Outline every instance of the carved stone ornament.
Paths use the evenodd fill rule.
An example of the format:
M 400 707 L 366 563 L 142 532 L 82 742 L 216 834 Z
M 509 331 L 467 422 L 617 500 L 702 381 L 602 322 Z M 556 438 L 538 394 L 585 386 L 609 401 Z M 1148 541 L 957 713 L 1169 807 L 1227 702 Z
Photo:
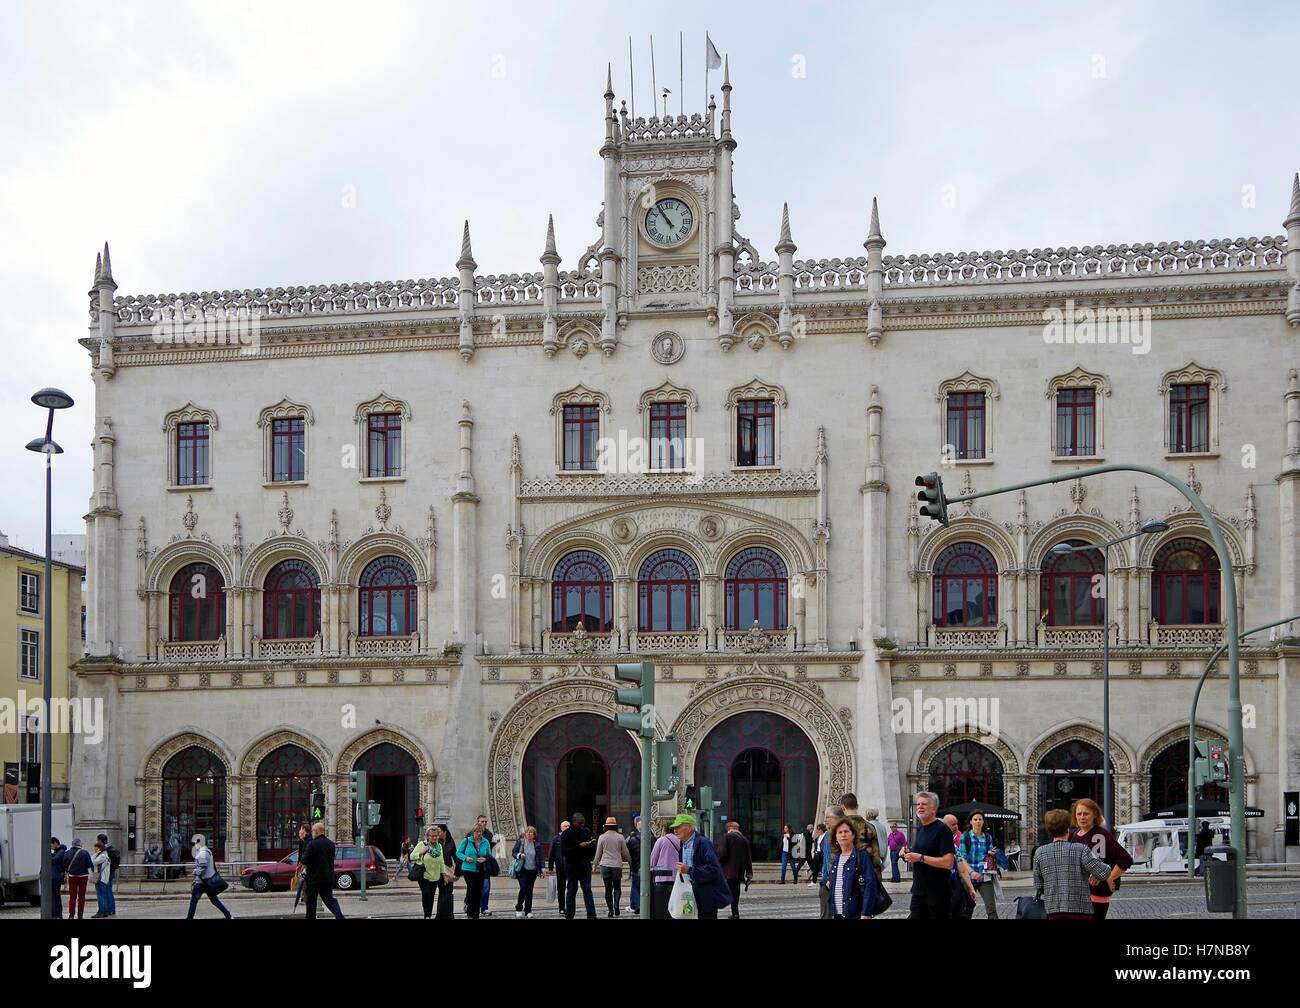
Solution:
M 637 534 L 637 523 L 628 517 L 618 517 L 611 522 L 611 537 L 617 542 L 626 544 L 634 540 Z
M 677 333 L 670 331 L 664 331 L 655 336 L 650 345 L 651 357 L 658 363 L 666 365 L 674 364 L 683 358 L 685 346 L 683 340 Z
M 699 534 L 705 541 L 714 542 L 721 538 L 725 530 L 725 523 L 721 517 L 713 514 L 709 514 L 702 517 L 699 522 Z

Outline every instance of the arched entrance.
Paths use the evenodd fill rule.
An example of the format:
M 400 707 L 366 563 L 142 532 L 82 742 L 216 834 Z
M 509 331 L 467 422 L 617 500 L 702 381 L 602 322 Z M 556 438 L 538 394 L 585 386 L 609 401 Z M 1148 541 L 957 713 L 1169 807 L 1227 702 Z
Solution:
M 207 844 L 218 860 L 224 859 L 226 839 L 226 766 L 216 754 L 201 746 L 189 746 L 172 756 L 162 768 L 162 810 L 164 850 L 171 861 L 190 860 L 191 838 L 196 833 L 204 834 Z
M 727 718 L 706 735 L 695 761 L 694 784 L 712 787 L 719 820 L 735 819 L 750 842 L 755 861 L 777 861 L 782 825 L 788 822 L 796 831 L 814 820 L 818 797 L 819 763 L 812 743 L 804 732 L 784 717 L 761 711 L 748 711 Z
M 386 857 L 398 858 L 403 836 L 415 836 L 417 830 L 415 811 L 419 803 L 418 766 L 413 756 L 402 748 L 390 742 L 382 742 L 366 750 L 356 761 L 353 768 L 367 772 L 367 800 L 379 802 L 381 810 L 380 825 L 369 830 L 369 842 L 380 849 Z M 354 809 L 352 837 L 358 832 Z
M 1185 738 L 1167 746 L 1152 760 L 1150 770 L 1148 804 L 1144 811 L 1154 811 L 1170 806 L 1187 806 L 1188 768 L 1188 742 Z M 1229 800 L 1228 790 L 1219 783 L 1208 783 L 1200 788 L 1197 793 L 1198 798 L 1227 804 Z
M 557 717 L 546 723 L 531 739 L 523 757 L 522 780 L 526 824 L 537 827 L 540 841 L 549 846 L 561 823 L 575 812 L 582 812 L 594 834 L 599 832 L 606 816 L 615 816 L 622 831 L 629 830 L 633 813 L 639 811 L 640 754 L 626 732 L 616 727 L 610 718 L 592 713 L 578 712 Z
M 1047 752 L 1040 761 L 1037 769 L 1039 777 L 1038 826 L 1044 840 L 1046 836 L 1042 822 L 1046 812 L 1055 809 L 1069 809 L 1078 799 L 1089 798 L 1103 806 L 1103 764 L 1101 748 L 1078 738 L 1061 743 Z M 1114 779 L 1114 766 L 1112 762 L 1112 790 Z
M 257 858 L 265 860 L 277 860 L 297 848 L 297 829 L 300 823 L 310 823 L 310 804 L 312 792 L 321 789 L 321 768 L 317 759 L 300 746 L 290 743 L 278 747 L 261 760 L 257 769 Z

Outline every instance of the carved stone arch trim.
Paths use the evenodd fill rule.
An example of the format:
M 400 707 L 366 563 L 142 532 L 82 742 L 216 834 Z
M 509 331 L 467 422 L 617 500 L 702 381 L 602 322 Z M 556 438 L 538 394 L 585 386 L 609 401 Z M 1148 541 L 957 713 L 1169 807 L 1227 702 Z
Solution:
M 1089 457 L 1103 457 L 1105 453 L 1105 403 L 1112 393 L 1111 383 L 1107 376 L 1085 370 L 1080 366 L 1075 366 L 1071 371 L 1053 376 L 1046 383 L 1045 397 L 1047 401 L 1047 414 L 1045 428 L 1049 442 L 1049 449 L 1055 457 L 1064 458 L 1068 456 L 1056 455 L 1059 446 L 1055 443 L 1057 394 L 1066 389 L 1092 389 L 1094 393 L 1094 447 Z
M 688 555 L 695 564 L 701 579 L 713 571 L 713 553 L 697 535 L 680 529 L 657 529 L 640 536 L 628 551 L 625 564 L 626 574 L 633 579 L 639 579 L 642 566 L 649 557 L 662 550 L 675 549 Z
M 226 556 L 212 543 L 199 539 L 183 539 L 161 547 L 147 565 L 144 576 L 143 590 L 154 592 L 165 592 L 169 590 L 171 578 L 184 566 L 193 562 L 206 562 L 212 564 L 221 574 L 227 590 L 231 587 L 236 577 Z
M 1167 397 L 1170 387 L 1176 384 L 1204 384 L 1208 386 L 1209 408 L 1208 426 L 1209 440 L 1209 454 L 1217 454 L 1220 449 L 1219 425 L 1221 395 L 1227 392 L 1228 386 L 1224 373 L 1217 369 L 1205 367 L 1192 360 L 1182 368 L 1166 372 L 1162 377 L 1157 391 L 1163 397 Z M 1162 420 L 1163 441 L 1165 452 L 1172 452 L 1174 447 L 1171 435 L 1169 410 L 1165 408 Z
M 684 401 L 690 411 L 698 410 L 698 400 L 692 390 L 677 386 L 669 380 L 665 380 L 659 387 L 642 392 L 638 406 L 638 413 L 646 413 L 650 405 L 657 403 Z
M 555 465 L 557 472 L 566 472 L 564 450 L 564 412 L 566 406 L 593 406 L 597 408 L 598 428 L 597 436 L 598 440 L 607 436 L 607 429 L 611 407 L 610 397 L 607 393 L 590 389 L 581 383 L 553 396 L 550 412 L 554 419 L 554 439 Z M 597 470 L 566 470 L 571 473 L 592 472 Z
M 589 347 L 594 346 L 599 342 L 600 336 L 599 327 L 588 320 L 579 318 L 571 320 L 561 325 L 557 331 L 557 340 L 561 346 L 567 346 L 570 340 L 577 338 L 586 340 Z
M 1191 537 L 1203 540 L 1210 549 L 1214 549 L 1212 536 L 1197 512 L 1189 509 L 1165 517 L 1170 527 L 1166 532 L 1139 537 L 1140 546 L 1138 562 L 1141 567 L 1148 568 L 1153 566 L 1155 556 L 1164 545 L 1175 539 Z M 1218 515 L 1213 514 L 1227 544 L 1234 568 L 1247 564 L 1247 554 L 1236 530 Z
M 298 727 L 282 724 L 263 733 L 247 746 L 239 762 L 239 774 L 245 777 L 256 777 L 260 763 L 268 755 L 280 746 L 290 744 L 297 745 L 313 756 L 320 764 L 322 776 L 329 775 L 333 760 L 326 745 L 318 738 Z
M 433 761 L 421 743 L 414 735 L 396 727 L 383 726 L 364 730 L 347 743 L 340 754 L 334 768 L 335 799 L 334 806 L 336 832 L 351 828 L 351 812 L 347 789 L 344 785 L 357 759 L 373 746 L 386 742 L 394 744 L 412 756 L 416 763 L 421 793 L 418 799 L 425 808 L 435 807 L 437 771 Z
M 305 428 L 314 425 L 314 413 L 310 406 L 297 403 L 286 397 L 276 404 L 266 407 L 260 411 L 257 421 L 257 428 L 262 431 L 263 482 L 271 482 L 274 478 L 273 420 L 300 418 L 304 420 L 303 443 L 304 452 L 303 467 L 303 481 L 310 478 L 311 444 L 311 435 Z
M 1026 801 L 1025 812 L 1030 836 L 1035 838 L 1042 829 L 1042 823 L 1038 820 L 1040 776 L 1038 770 L 1040 762 L 1055 747 L 1065 742 L 1077 740 L 1096 746 L 1099 750 L 1103 748 L 1103 736 L 1100 730 L 1087 725 L 1072 723 L 1056 727 L 1040 735 L 1026 750 Z M 1119 822 L 1132 821 L 1130 817 L 1142 814 L 1138 801 L 1139 795 L 1135 786 L 1139 781 L 1134 772 L 1136 758 L 1129 746 L 1112 731 L 1111 740 L 1111 759 L 1113 764 L 1114 814 Z
M 263 408 L 258 416 L 257 425 L 260 429 L 266 426 L 273 420 L 302 417 L 307 424 L 314 424 L 314 413 L 310 406 L 297 403 L 286 397 L 276 404 Z
M 420 581 L 427 580 L 429 576 L 428 568 L 423 552 L 412 538 L 404 534 L 389 530 L 364 535 L 349 545 L 339 558 L 335 579 L 338 584 L 356 588 L 360 575 L 366 564 L 380 556 L 395 555 L 409 563 Z
M 720 577 L 725 577 L 726 568 L 731 559 L 743 550 L 754 547 L 763 547 L 771 550 L 779 556 L 786 568 L 786 578 L 792 578 L 801 573 L 806 574 L 815 572 L 815 560 L 810 556 L 805 557 L 787 536 L 763 527 L 741 528 L 727 536 L 717 549 L 717 560 L 715 573 Z
M 381 390 L 376 396 L 369 400 L 358 404 L 354 414 L 354 422 L 361 424 L 365 422 L 367 417 L 374 413 L 400 413 L 405 421 L 409 421 L 412 416 L 410 405 L 404 400 L 393 397 Z
M 682 780 L 693 779 L 696 758 L 703 741 L 715 727 L 730 716 L 748 711 L 762 711 L 784 717 L 800 728 L 812 743 L 819 762 L 819 806 L 823 807 L 843 794 L 856 789 L 853 742 L 833 707 L 824 699 L 785 680 L 766 676 L 747 676 L 724 681 L 715 688 L 704 691 L 688 702 L 673 724 L 681 756 Z
M 730 390 L 724 403 L 724 409 L 731 412 L 740 400 L 751 399 L 770 398 L 783 409 L 788 407 L 788 397 L 782 386 L 764 381 L 756 376 L 746 384 L 734 387 Z
M 760 312 L 750 312 L 735 322 L 733 329 L 737 338 L 746 342 L 751 348 L 756 350 L 761 348 L 767 340 L 775 337 L 778 329 L 777 321 L 768 314 Z
M 609 564 L 611 570 L 616 577 L 627 573 L 624 553 L 613 541 L 593 528 L 568 525 L 562 529 L 544 533 L 528 552 L 527 561 L 524 566 L 525 576 L 549 581 L 556 565 L 568 553 L 580 550 L 589 550 L 598 554 Z
M 574 713 L 591 713 L 607 717 L 614 711 L 614 686 L 608 681 L 582 677 L 556 681 L 525 694 L 505 715 L 492 736 L 488 754 L 488 775 L 487 788 L 489 820 L 501 836 L 517 836 L 525 823 L 524 797 L 522 788 L 524 755 L 531 740 L 544 725 L 561 716 Z M 667 732 L 661 720 L 656 726 L 657 735 L 662 738 Z
M 962 515 L 952 519 L 949 527 L 936 526 L 922 539 L 918 555 L 918 571 L 928 574 L 932 570 L 935 559 L 948 546 L 965 541 L 973 541 L 989 549 L 998 565 L 999 572 L 1004 573 L 1017 567 L 1018 559 L 1016 547 L 1004 530 L 991 520 L 974 515 Z
M 1098 544 L 1118 538 L 1125 534 L 1105 518 L 1083 514 L 1072 514 L 1049 520 L 1029 542 L 1024 563 L 1030 571 L 1040 571 L 1051 547 L 1068 539 L 1075 538 Z M 1130 541 L 1111 546 L 1111 569 L 1116 570 L 1130 565 Z
M 1112 390 L 1109 378 L 1104 375 L 1088 371 L 1080 366 L 1076 366 L 1071 371 L 1053 376 L 1047 381 L 1045 395 L 1050 400 L 1055 394 L 1063 389 L 1078 388 L 1092 388 L 1105 398 L 1111 396 Z
M 226 845 L 229 850 L 237 842 L 239 825 L 236 761 L 233 751 L 221 740 L 194 726 L 185 726 L 147 748 L 139 780 L 144 790 L 143 848 L 147 848 L 152 843 L 163 844 L 162 771 L 169 759 L 191 746 L 202 748 L 221 759 L 226 769 Z M 190 837 L 181 837 L 182 844 L 188 848 Z
M 1186 723 L 1180 723 L 1154 733 L 1140 745 L 1138 762 L 1139 772 L 1145 777 L 1149 777 L 1154 760 L 1169 747 L 1180 742 L 1186 747 L 1188 738 L 1188 729 Z M 1211 737 L 1228 738 L 1227 728 L 1211 722 L 1202 722 L 1198 717 L 1197 728 L 1197 739 L 1203 739 Z M 1253 772 L 1254 760 L 1248 747 L 1245 753 L 1247 775 Z
M 201 407 L 189 401 L 185 405 L 166 414 L 163 419 L 162 430 L 166 437 L 167 486 L 172 487 L 180 486 L 179 481 L 177 451 L 177 429 L 181 423 L 207 423 L 209 427 L 208 466 L 206 485 L 211 484 L 216 456 L 214 440 L 210 435 L 220 429 L 216 411 Z
M 408 471 L 408 445 L 411 439 L 409 427 L 412 417 L 412 411 L 407 401 L 393 397 L 381 390 L 375 397 L 357 405 L 354 415 L 354 422 L 356 426 L 357 465 L 360 478 L 367 478 L 370 471 L 368 426 L 370 415 L 398 413 L 401 417 L 401 435 L 399 445 L 400 456 L 396 476 L 404 476 Z
M 929 779 L 931 765 L 940 753 L 953 744 L 964 741 L 974 742 L 994 753 L 1002 763 L 1004 779 L 1020 775 L 1023 762 L 1011 746 L 999 736 L 983 734 L 976 730 L 964 728 L 944 733 L 934 738 L 918 751 L 913 763 L 910 776 L 923 780 Z M 1010 794 L 1004 794 L 1003 805 L 1009 805 Z
M 243 564 L 242 573 L 243 588 L 260 592 L 266 575 L 274 564 L 286 559 L 299 559 L 308 561 L 315 567 L 322 585 L 329 583 L 332 575 L 328 559 L 314 542 L 305 537 L 289 534 L 269 538 L 260 543 L 249 552 Z

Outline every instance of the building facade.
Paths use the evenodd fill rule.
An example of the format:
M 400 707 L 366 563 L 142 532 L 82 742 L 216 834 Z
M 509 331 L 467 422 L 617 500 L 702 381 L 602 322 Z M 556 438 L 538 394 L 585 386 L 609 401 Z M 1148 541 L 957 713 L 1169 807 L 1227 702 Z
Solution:
M 41 722 L 45 648 L 51 648 L 51 696 L 54 701 L 70 697 L 70 667 L 83 656 L 82 588 L 84 569 L 58 560 L 53 563 L 51 639 L 46 641 L 44 625 L 46 592 L 44 557 L 10 545 L 6 536 L 0 536 L 0 649 L 7 659 L 0 667 L 0 761 L 3 765 L 5 785 L 0 802 L 39 802 L 41 763 Z M 56 713 L 52 741 L 51 781 L 56 802 L 68 799 L 70 736 L 60 728 L 67 719 Z
M 119 830 L 134 805 L 145 844 L 201 827 L 229 857 L 266 857 L 283 849 L 313 787 L 327 791 L 336 835 L 351 831 L 345 775 L 366 768 L 385 817 L 373 839 L 390 854 L 419 812 L 462 831 L 480 811 L 506 837 L 533 823 L 546 839 L 571 810 L 628 819 L 637 804 L 637 750 L 611 723 L 615 660 L 655 661 L 658 731 L 678 737 L 683 781 L 708 785 L 768 858 L 784 821 L 799 827 L 847 789 L 892 818 L 905 815 L 916 787 L 1008 805 L 1035 824 L 1044 809 L 1099 791 L 1102 633 L 1110 634 L 1116 818 L 1128 822 L 1179 793 L 1193 678 L 1224 633 L 1222 582 L 1234 579 L 1244 628 L 1296 612 L 1300 478 L 1300 180 L 1279 237 L 932 255 L 888 255 L 876 205 L 863 210 L 865 256 L 797 261 L 790 213 L 772 224 L 774 259 L 737 230 L 730 81 L 702 115 L 632 120 L 605 90 L 603 208 L 587 249 L 563 271 L 553 224 L 539 225 L 540 272 L 481 275 L 466 223 L 454 274 L 446 279 L 119 297 L 106 247 L 96 268 L 87 348 L 96 382 L 95 488 L 88 519 L 90 657 L 78 667 L 78 689 L 105 700 L 114 744 L 76 753 L 77 814 L 87 825 Z M 1284 633 L 1252 637 L 1242 654 L 1248 800 L 1266 813 L 1251 823 L 1251 857 L 1281 859 L 1280 793 L 1300 782 L 1300 647 Z M 917 519 L 913 476 L 938 469 L 951 496 L 1105 462 L 1155 461 L 1210 501 L 1231 551 L 1231 570 L 1221 569 L 1205 528 L 1172 488 L 1144 477 L 1105 475 L 954 506 L 948 526 Z M 1155 517 L 1169 526 L 1110 549 L 1110 614 L 1097 599 L 1097 553 L 1051 554 L 1055 543 L 1099 543 L 1134 532 Z M 1226 681 L 1216 673 L 1201 700 L 1202 725 L 1225 738 Z M 979 725 L 928 716 L 934 704 L 985 712 Z

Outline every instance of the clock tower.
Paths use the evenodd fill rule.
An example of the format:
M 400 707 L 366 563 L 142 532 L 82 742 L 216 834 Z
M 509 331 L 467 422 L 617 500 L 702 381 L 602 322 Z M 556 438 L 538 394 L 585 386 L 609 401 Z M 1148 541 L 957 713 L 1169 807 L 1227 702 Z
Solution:
M 724 66 L 721 117 L 711 96 L 705 115 L 630 117 L 625 102 L 616 113 L 611 80 L 606 79 L 606 140 L 600 151 L 605 163 L 605 195 L 600 259 L 607 328 L 624 325 L 631 317 L 669 307 L 679 310 L 698 307 L 727 348 L 733 341 L 732 301 L 737 243 L 732 177 L 732 153 L 737 146 L 731 134 L 729 67 Z M 602 343 L 613 340 L 613 331 L 602 334 Z

